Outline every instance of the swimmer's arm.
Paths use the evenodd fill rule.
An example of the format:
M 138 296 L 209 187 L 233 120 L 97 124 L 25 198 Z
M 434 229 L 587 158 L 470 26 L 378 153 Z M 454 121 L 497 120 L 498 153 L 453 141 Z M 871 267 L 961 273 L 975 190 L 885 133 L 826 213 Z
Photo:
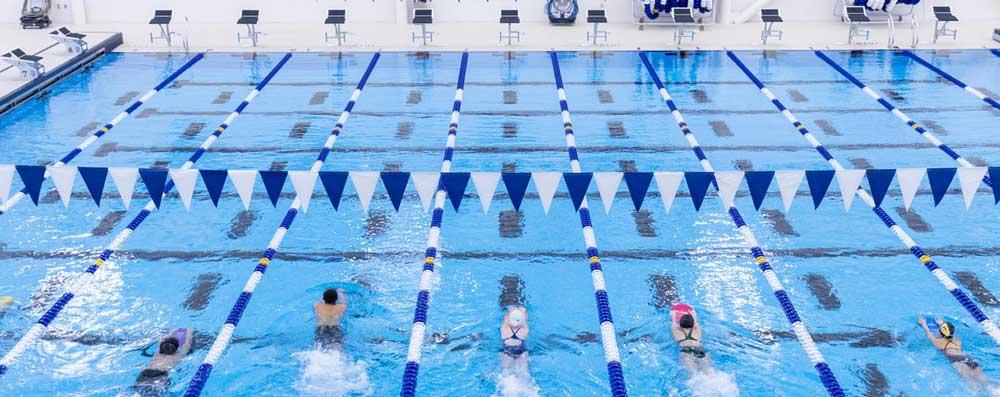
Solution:
M 348 303 L 348 296 L 345 292 L 343 288 L 340 288 L 337 290 L 338 294 L 338 300 L 341 301 L 337 304 L 345 306 L 346 307 Z
M 185 330 L 185 341 L 184 345 L 179 349 L 186 355 L 191 351 L 193 344 L 193 331 L 190 327 Z

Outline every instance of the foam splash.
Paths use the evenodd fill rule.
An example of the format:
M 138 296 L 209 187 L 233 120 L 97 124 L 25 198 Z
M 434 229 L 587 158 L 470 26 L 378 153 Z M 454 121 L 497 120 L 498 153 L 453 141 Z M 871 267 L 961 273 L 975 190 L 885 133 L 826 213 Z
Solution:
M 740 391 L 731 374 L 721 371 L 712 369 L 707 371 L 700 371 L 693 374 L 686 383 L 689 388 L 692 392 L 692 396 L 699 397 L 723 397 L 740 396 Z
M 302 395 L 309 396 L 365 396 L 372 395 L 373 391 L 369 381 L 365 361 L 353 361 L 338 350 L 312 350 L 303 352 L 293 353 L 294 357 L 304 364 L 304 368 L 300 377 L 294 384 L 295 389 Z
M 497 392 L 493 395 L 505 397 L 535 397 L 539 396 L 540 389 L 532 377 L 528 368 L 527 357 L 526 356 L 515 359 L 511 359 L 507 357 L 502 358 L 503 362 L 502 369 L 497 380 Z

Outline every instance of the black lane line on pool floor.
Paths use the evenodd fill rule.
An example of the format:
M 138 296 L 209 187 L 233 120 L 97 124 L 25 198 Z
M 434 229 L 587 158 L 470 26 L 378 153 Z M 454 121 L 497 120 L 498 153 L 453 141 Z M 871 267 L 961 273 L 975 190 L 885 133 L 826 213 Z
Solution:
M 653 85 L 653 83 L 644 81 L 619 81 L 590 80 L 586 81 L 564 81 L 565 86 L 646 86 Z M 470 82 L 465 83 L 469 87 L 551 86 L 551 82 L 541 81 Z M 243 81 L 201 81 L 177 80 L 170 88 L 179 88 L 185 86 L 251 86 L 254 84 Z M 690 81 L 686 80 L 675 80 L 664 83 L 668 86 L 703 85 L 752 85 L 752 83 L 741 80 Z M 275 86 L 310 87 L 316 86 L 349 88 L 352 84 L 348 82 L 335 82 L 308 81 L 304 82 L 276 82 L 270 85 Z M 828 80 L 782 80 L 768 83 L 773 86 L 790 85 L 837 85 L 850 84 L 838 79 Z M 947 81 L 936 79 L 882 79 L 880 80 L 872 80 L 873 83 L 886 84 L 948 84 Z M 452 88 L 451 83 L 424 82 L 422 83 L 408 83 L 407 86 L 422 88 L 431 87 Z M 373 83 L 370 87 L 385 88 L 399 88 L 399 83 Z

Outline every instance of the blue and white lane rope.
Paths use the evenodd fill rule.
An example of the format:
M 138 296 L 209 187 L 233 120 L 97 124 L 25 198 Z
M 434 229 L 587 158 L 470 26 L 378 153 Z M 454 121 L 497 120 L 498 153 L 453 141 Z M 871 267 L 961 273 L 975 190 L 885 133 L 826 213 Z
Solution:
M 903 50 L 903 54 L 907 56 L 949 81 L 980 100 L 995 108 L 1000 109 L 1000 102 L 988 96 L 979 90 L 966 84 L 952 75 L 934 65 L 920 57 L 916 54 L 908 50 Z
M 246 283 L 215 339 L 211 347 L 186 388 L 184 396 L 200 396 L 216 363 L 231 342 L 235 329 L 246 309 L 254 292 L 291 226 L 301 206 L 300 200 L 297 196 L 291 204 L 279 226 L 275 231 L 268 245 Z M 319 172 L 324 164 L 352 111 L 380 57 L 380 52 L 374 54 L 334 127 L 323 146 L 317 158 L 310 168 L 310 172 Z
M 113 129 L 116 125 L 127 117 L 167 86 L 171 83 L 183 73 L 204 57 L 204 53 L 198 53 L 159 84 L 117 115 L 109 122 L 96 131 L 59 160 L 52 165 L 54 167 L 61 167 L 67 164 L 80 154 L 88 147 Z M 16 193 L 0 206 L 0 215 L 7 212 L 27 196 L 28 192 L 27 186 Z M 47 169 L 43 175 L 46 179 L 50 177 L 50 173 Z
M 996 49 L 992 49 L 990 50 L 995 56 L 1000 57 L 1000 50 Z
M 591 220 L 587 199 L 584 197 L 578 211 L 581 223 L 592 278 L 600 324 L 601 339 L 604 352 L 612 395 L 616 397 L 623 397 L 628 395 L 619 353 L 618 344 L 603 272 L 596 240 L 596 235 Z M 557 54 L 554 50 L 550 53 L 563 124 L 566 144 L 572 172 L 577 173 L 581 172 L 581 168 L 576 145 L 575 137 Z
M 43 336 L 48 327 L 70 301 L 82 290 L 94 281 L 94 274 L 126 241 L 132 234 L 156 208 L 155 204 L 150 200 L 142 209 L 114 239 L 94 262 L 85 271 L 72 281 L 61 296 L 0 360 L 0 375 L 4 374 L 10 365 L 41 337 Z M 201 145 L 179 169 L 191 169 L 201 157 L 260 92 L 292 56 L 289 52 L 283 57 L 257 86 L 225 120 Z M 164 195 L 175 186 L 172 180 L 165 184 Z
M 881 207 L 876 206 L 874 201 L 867 191 L 859 188 L 858 195 L 909 250 L 956 299 L 976 320 L 987 334 L 991 336 L 996 343 L 1000 344 L 1000 330 L 966 294 L 916 243 Z M 732 51 L 727 51 L 727 55 L 744 73 L 812 146 L 836 171 L 845 169 L 818 140 L 776 97 L 746 66 Z
M 923 128 L 920 124 L 914 121 L 908 116 L 859 80 L 850 73 L 820 51 L 816 50 L 815 54 L 849 80 L 865 93 L 884 107 L 891 113 L 909 126 L 935 146 L 955 160 L 961 167 L 970 168 L 975 166 L 973 164 L 961 156 L 946 144 L 941 141 L 932 133 Z M 987 175 L 982 178 L 988 186 L 992 186 L 990 177 Z
M 445 185 L 439 181 L 437 188 L 431 222 L 427 237 L 427 247 L 425 253 L 408 347 L 407 360 L 403 375 L 400 396 L 411 397 L 415 395 L 416 391 L 422 348 L 425 337 L 427 316 L 434 271 L 437 262 L 440 236 L 446 197 Z M 463 52 L 450 121 L 445 149 L 440 169 L 442 173 L 450 172 L 453 158 L 463 97 L 465 80 L 469 56 L 468 52 Z
M 757 264 L 780 304 L 783 311 L 791 325 L 796 336 L 816 370 L 824 387 L 831 396 L 841 397 L 845 395 L 837 379 L 816 345 L 811 335 L 803 322 L 760 246 L 753 232 L 743 219 L 737 208 L 731 203 L 723 203 L 724 207 L 728 206 L 727 211 L 735 224 L 753 255 Z M 679 127 L 706 172 L 713 172 L 714 170 L 687 124 L 665 88 L 657 73 L 644 52 L 639 52 L 642 60 Z

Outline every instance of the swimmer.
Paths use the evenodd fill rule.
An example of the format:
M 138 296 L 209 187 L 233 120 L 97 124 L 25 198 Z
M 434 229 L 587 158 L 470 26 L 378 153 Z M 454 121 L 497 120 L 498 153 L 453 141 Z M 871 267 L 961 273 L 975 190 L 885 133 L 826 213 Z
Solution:
M 336 289 L 329 288 L 324 291 L 322 299 L 318 301 L 314 304 L 314 311 L 316 318 L 316 324 L 315 341 L 322 348 L 326 349 L 341 346 L 343 341 L 343 332 L 341 328 L 341 320 L 347 308 L 347 298 L 343 289 Z
M 702 329 L 697 320 L 697 314 L 691 306 L 680 303 L 671 307 L 670 313 L 672 321 L 671 328 L 671 334 L 679 345 L 680 359 L 683 366 L 692 374 L 701 371 L 714 371 L 711 360 L 702 346 Z
M 190 352 L 193 340 L 193 334 L 191 329 L 183 328 L 178 328 L 173 330 L 160 340 L 158 352 L 153 357 L 145 369 L 140 373 L 133 386 L 133 390 L 141 395 L 160 395 L 167 392 L 170 385 L 169 372 Z
M 4 296 L 0 297 L 0 316 L 2 316 L 6 311 L 6 310 L 10 308 L 14 302 L 13 298 L 9 296 Z
M 502 351 L 507 357 L 516 358 L 526 354 L 526 339 L 529 332 L 526 309 L 524 307 L 516 306 L 509 309 L 504 317 L 503 322 L 500 327 L 500 332 L 503 343 L 503 347 Z
M 971 389 L 977 392 L 983 388 L 992 384 L 989 378 L 987 378 L 981 365 L 962 350 L 962 343 L 960 339 L 955 336 L 955 327 L 952 323 L 943 321 L 939 318 L 935 318 L 935 322 L 938 327 L 938 333 L 940 337 L 934 335 L 928 327 L 926 319 L 919 317 L 918 322 L 925 332 L 927 337 L 936 349 L 940 350 L 963 379 L 965 379 Z

